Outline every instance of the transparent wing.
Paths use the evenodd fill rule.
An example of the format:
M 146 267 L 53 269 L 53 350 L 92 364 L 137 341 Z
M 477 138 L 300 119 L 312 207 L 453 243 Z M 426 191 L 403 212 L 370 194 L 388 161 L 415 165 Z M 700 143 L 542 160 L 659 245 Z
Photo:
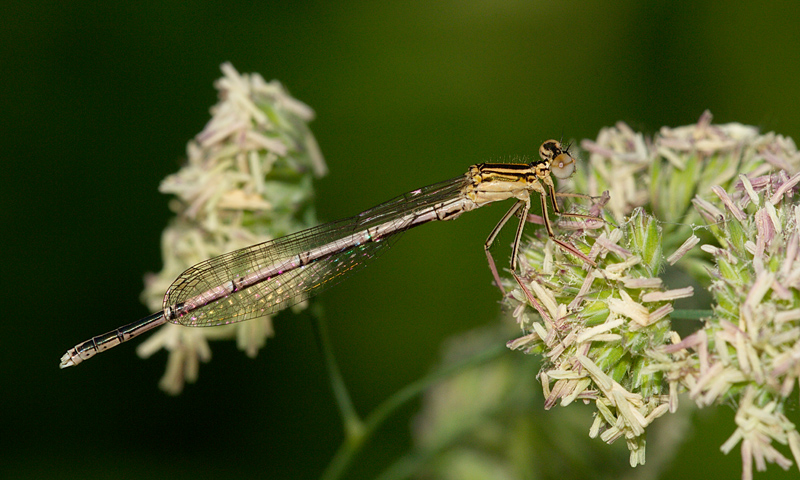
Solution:
M 273 240 L 234 251 L 202 262 L 186 270 L 173 283 L 165 295 L 163 306 L 179 312 L 172 322 L 193 326 L 210 326 L 239 322 L 272 314 L 314 296 L 360 269 L 395 242 L 403 231 L 420 223 L 408 222 L 408 215 L 420 212 L 447 200 L 459 198 L 467 181 L 466 175 L 406 193 L 353 217 L 321 225 Z M 307 264 L 278 274 L 189 310 L 176 308 L 204 293 L 261 270 L 288 261 L 296 255 L 326 246 L 335 246 L 330 253 Z M 336 241 L 377 226 L 386 226 L 391 233 L 377 240 L 358 244 Z

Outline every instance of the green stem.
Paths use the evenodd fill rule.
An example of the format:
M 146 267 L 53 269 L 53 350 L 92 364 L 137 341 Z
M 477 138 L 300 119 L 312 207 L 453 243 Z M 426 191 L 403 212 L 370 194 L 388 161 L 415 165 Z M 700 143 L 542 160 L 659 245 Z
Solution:
M 346 443 L 351 442 L 363 436 L 364 424 L 358 415 L 344 381 L 335 358 L 325 322 L 322 313 L 318 315 L 313 315 L 314 319 L 313 323 L 318 343 L 323 355 L 327 372 L 344 427 Z
M 699 320 L 705 318 L 710 317 L 714 314 L 712 310 L 700 310 L 678 309 L 669 314 L 672 319 L 695 320 Z
M 325 480 L 335 480 L 340 479 L 354 458 L 360 451 L 366 442 L 389 416 L 406 403 L 411 400 L 434 384 L 443 379 L 493 359 L 508 351 L 504 343 L 498 343 L 487 349 L 459 362 L 440 369 L 404 387 L 392 395 L 367 416 L 363 424 L 363 429 L 360 436 L 347 437 L 334 456 L 321 478 Z

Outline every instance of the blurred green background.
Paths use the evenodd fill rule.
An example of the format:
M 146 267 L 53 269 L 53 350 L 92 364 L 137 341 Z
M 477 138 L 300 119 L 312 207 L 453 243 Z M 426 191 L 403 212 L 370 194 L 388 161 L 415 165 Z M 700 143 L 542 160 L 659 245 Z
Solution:
M 223 62 L 282 81 L 293 95 L 315 108 L 318 118 L 311 125 L 332 172 L 317 183 L 319 219 L 332 220 L 356 213 L 406 191 L 463 173 L 470 164 L 535 154 L 542 140 L 594 138 L 601 127 L 623 120 L 643 131 L 691 123 L 708 107 L 718 122 L 738 121 L 800 138 L 800 12 L 797 2 L 584 2 L 177 2 L 5 2 L 2 8 L 2 149 L 5 162 L 2 178 L 3 287 L 0 424 L 0 478 L 316 478 L 342 440 L 341 427 L 307 316 L 282 315 L 276 319 L 277 335 L 253 361 L 228 342 L 212 344 L 214 359 L 201 367 L 200 380 L 174 399 L 156 388 L 167 355 L 140 361 L 129 344 L 75 369 L 58 371 L 58 359 L 68 346 L 150 313 L 138 302 L 144 272 L 160 270 L 160 232 L 169 219 L 168 198 L 156 190 L 161 179 L 181 166 L 186 141 L 201 130 L 217 97 L 212 85 Z M 342 371 L 359 410 L 366 414 L 393 392 L 432 369 L 447 336 L 496 322 L 501 310 L 481 246 L 506 207 L 494 205 L 447 223 L 429 225 L 406 234 L 401 242 L 371 267 L 321 296 Z M 696 414 L 690 436 L 661 478 L 739 478 L 741 465 L 738 450 L 725 458 L 718 448 L 734 428 L 728 407 Z M 360 457 L 350 478 L 371 478 L 409 448 L 413 405 L 394 416 Z M 798 478 L 772 465 L 757 478 Z M 494 252 L 505 260 L 510 236 L 505 235 Z

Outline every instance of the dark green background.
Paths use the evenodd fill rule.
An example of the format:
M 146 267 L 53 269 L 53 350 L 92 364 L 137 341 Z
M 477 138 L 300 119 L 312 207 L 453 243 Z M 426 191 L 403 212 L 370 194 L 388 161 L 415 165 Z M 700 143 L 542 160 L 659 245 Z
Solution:
M 276 336 L 254 361 L 247 358 L 229 343 L 214 344 L 214 361 L 201 367 L 200 382 L 173 399 L 156 389 L 166 355 L 142 362 L 127 345 L 76 369 L 58 371 L 58 359 L 68 346 L 150 313 L 138 302 L 143 273 L 160 269 L 159 234 L 170 217 L 166 197 L 156 191 L 161 178 L 179 168 L 187 141 L 203 127 L 216 96 L 212 84 L 223 61 L 231 61 L 238 70 L 278 79 L 318 113 L 312 126 L 332 173 L 317 183 L 319 219 L 330 220 L 350 215 L 411 189 L 461 174 L 471 163 L 506 160 L 534 152 L 546 138 L 594 138 L 601 127 L 623 120 L 641 131 L 691 123 L 708 107 L 718 122 L 737 121 L 800 137 L 800 35 L 798 2 L 676 2 L 288 2 L 6 2 L 2 7 L 2 194 L 2 396 L 0 402 L 0 475 L 4 478 L 315 478 L 324 467 L 343 436 L 307 317 L 279 316 Z M 506 207 L 496 205 L 465 216 L 456 222 L 430 225 L 410 233 L 374 266 L 321 296 L 343 372 L 359 410 L 366 414 L 391 393 L 431 369 L 443 340 L 453 334 L 498 321 L 499 306 L 482 250 L 483 241 Z M 739 450 L 725 458 L 717 449 L 734 428 L 728 407 L 698 414 L 694 431 L 663 478 L 739 478 Z M 394 417 L 362 455 L 352 477 L 373 477 L 408 447 L 410 407 Z M 797 478 L 773 465 L 755 478 Z M 495 251 L 505 259 L 507 235 Z

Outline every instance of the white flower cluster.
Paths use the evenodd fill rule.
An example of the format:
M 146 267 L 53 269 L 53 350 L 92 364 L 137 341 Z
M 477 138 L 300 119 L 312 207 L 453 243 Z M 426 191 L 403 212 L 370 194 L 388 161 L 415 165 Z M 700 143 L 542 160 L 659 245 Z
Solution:
M 159 191 L 175 195 L 169 206 L 177 214 L 162 234 L 163 269 L 157 274 L 146 275 L 143 300 L 153 311 L 162 309 L 164 293 L 175 278 L 190 266 L 212 257 L 309 227 L 314 223 L 312 178 L 326 174 L 326 165 L 314 138 L 307 126 L 315 114 L 308 106 L 291 97 L 278 81 L 267 82 L 258 74 L 240 74 L 227 62 L 221 66 L 224 76 L 215 83 L 221 101 L 211 109 L 212 117 L 203 130 L 187 146 L 187 164 L 162 182 Z M 218 327 L 190 328 L 167 324 L 138 347 L 139 356 L 148 357 L 163 347 L 170 353 L 166 372 L 160 383 L 161 388 L 172 394 L 180 393 L 185 381 L 192 382 L 197 378 L 199 361 L 209 361 L 211 353 L 207 340 L 236 338 L 238 347 L 253 357 L 273 333 L 271 318 L 265 318 Z

